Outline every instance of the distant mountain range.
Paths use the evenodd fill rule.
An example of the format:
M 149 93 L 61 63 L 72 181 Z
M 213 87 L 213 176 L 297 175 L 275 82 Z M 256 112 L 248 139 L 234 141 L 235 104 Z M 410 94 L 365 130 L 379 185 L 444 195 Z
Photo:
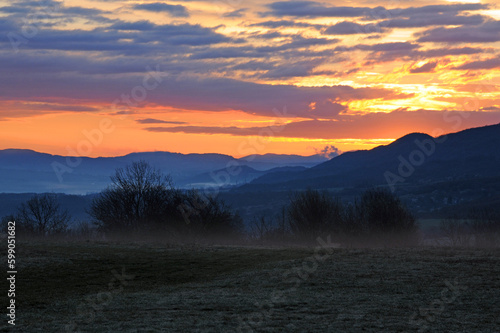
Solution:
M 436 182 L 471 179 L 477 179 L 500 176 L 500 124 L 461 131 L 435 138 L 426 134 L 418 133 L 409 134 L 385 146 L 381 146 L 368 150 L 348 152 L 311 168 L 298 172 L 283 171 L 266 174 L 239 188 L 238 191 L 290 190 L 310 187 L 328 189 L 385 185 L 395 190 L 402 187 L 429 184 Z
M 263 155 L 252 155 L 237 159 L 229 155 L 217 154 L 185 154 L 165 152 L 154 152 L 134 153 L 118 157 L 103 157 L 95 158 L 52 155 L 29 150 L 8 149 L 0 151 L 0 193 L 47 192 L 56 192 L 74 194 L 82 194 L 101 191 L 110 183 L 110 177 L 118 167 L 123 167 L 135 161 L 144 160 L 172 177 L 176 186 L 184 188 L 217 183 L 218 170 L 224 170 L 229 167 L 243 169 L 229 179 L 225 179 L 217 185 L 232 186 L 248 182 L 271 171 L 275 171 L 282 167 L 307 168 L 329 160 L 321 155 L 306 156 L 269 154 Z

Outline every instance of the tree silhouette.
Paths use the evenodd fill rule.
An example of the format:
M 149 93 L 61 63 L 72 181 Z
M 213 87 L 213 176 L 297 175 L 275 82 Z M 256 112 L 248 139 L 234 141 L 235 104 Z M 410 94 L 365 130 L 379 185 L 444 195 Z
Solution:
M 39 236 L 43 236 L 59 234 L 65 231 L 70 220 L 70 216 L 68 212 L 61 209 L 54 194 L 44 194 L 42 195 L 36 194 L 19 207 L 17 220 L 17 224 L 21 232 L 28 233 Z
M 305 240 L 311 240 L 323 233 L 331 232 L 341 223 L 343 211 L 342 205 L 338 200 L 334 200 L 325 192 L 321 193 L 318 191 L 309 189 L 303 192 L 294 193 L 291 198 L 288 210 L 288 215 L 291 232 Z
M 184 208 L 187 204 L 191 212 L 188 223 L 185 224 L 190 233 L 213 237 L 224 236 L 236 236 L 242 232 L 242 218 L 237 214 L 233 213 L 225 203 L 214 196 L 205 196 L 201 194 L 196 190 L 192 190 L 185 195 Z
M 154 168 L 144 161 L 140 161 L 116 170 L 115 175 L 111 177 L 112 184 L 97 197 L 92 202 L 89 213 L 101 230 L 106 231 L 148 231 L 160 226 L 169 224 L 168 218 L 176 214 L 176 204 L 178 193 L 172 186 L 171 178 L 162 174 L 162 172 Z
M 331 198 L 326 191 L 322 193 L 314 189 L 296 193 L 291 197 L 287 215 L 291 232 L 303 240 L 312 241 L 321 234 L 330 234 L 348 240 L 395 242 L 404 245 L 410 245 L 416 243 L 416 234 L 417 228 L 415 219 L 411 213 L 398 197 L 387 191 L 375 189 L 364 192 L 361 197 L 353 203 L 345 205 L 338 199 Z
M 357 207 L 357 218 L 364 227 L 367 232 L 371 234 L 376 233 L 396 233 L 412 231 L 416 230 L 416 221 L 414 217 L 398 197 L 388 191 L 375 189 L 364 192 Z

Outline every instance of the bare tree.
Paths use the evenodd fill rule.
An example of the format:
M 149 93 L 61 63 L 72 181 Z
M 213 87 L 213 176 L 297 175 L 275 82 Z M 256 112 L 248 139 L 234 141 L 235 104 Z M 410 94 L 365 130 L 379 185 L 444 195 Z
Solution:
M 20 206 L 18 213 L 18 223 L 23 231 L 36 235 L 41 236 L 58 234 L 66 231 L 70 216 L 66 210 L 62 210 L 58 204 L 56 196 L 52 194 L 46 194 L 40 195 L 36 194 Z
M 262 243 L 265 239 L 273 229 L 272 221 L 267 219 L 264 215 L 259 218 L 255 218 L 251 225 L 251 234 L 252 238 L 253 238 Z
M 113 184 L 104 191 L 92 202 L 89 213 L 99 227 L 105 231 L 118 231 L 122 232 L 137 231 L 147 231 L 168 223 L 167 219 L 177 212 L 175 200 L 178 192 L 173 189 L 171 178 L 162 174 L 162 172 L 154 168 L 144 161 L 138 161 L 124 168 L 118 168 L 111 178 Z
M 254 218 L 253 222 L 250 225 L 250 233 L 251 239 L 257 241 L 261 244 L 282 244 L 285 242 L 287 234 L 286 225 L 286 209 L 284 206 L 280 215 L 274 217 L 274 219 L 261 216 L 258 218 Z
M 450 239 L 452 246 L 466 246 L 470 245 L 471 238 L 471 234 L 468 229 L 467 224 L 461 221 L 456 217 L 451 217 L 440 221 L 440 229 L 446 237 Z
M 470 225 L 471 230 L 474 236 L 476 246 L 496 247 L 500 246 L 500 213 L 496 207 L 488 207 L 481 209 L 474 209 L 469 213 Z

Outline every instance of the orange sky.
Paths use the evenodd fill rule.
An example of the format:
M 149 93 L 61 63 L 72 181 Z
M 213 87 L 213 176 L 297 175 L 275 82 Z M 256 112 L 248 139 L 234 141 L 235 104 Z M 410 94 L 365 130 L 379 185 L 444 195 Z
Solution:
M 370 148 L 386 143 L 410 132 L 425 132 L 432 135 L 500 122 L 500 8 L 492 1 L 389 1 L 274 2 L 270 1 L 78 1 L 49 1 L 37 6 L 27 1 L 0 1 L 0 29 L 5 38 L 0 53 L 0 148 L 23 148 L 63 155 L 112 156 L 133 152 L 158 150 L 187 153 L 218 152 L 238 157 L 250 154 L 278 153 L 312 155 L 331 144 L 342 151 Z

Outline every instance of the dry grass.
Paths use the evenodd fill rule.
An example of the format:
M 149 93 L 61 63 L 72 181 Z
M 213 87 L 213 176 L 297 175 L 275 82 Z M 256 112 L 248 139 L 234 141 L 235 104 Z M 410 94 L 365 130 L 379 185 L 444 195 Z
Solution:
M 364 332 L 424 332 L 497 332 L 500 326 L 498 315 L 500 311 L 500 251 L 477 249 L 331 249 L 331 253 L 314 259 L 314 249 L 295 248 L 267 249 L 234 247 L 169 247 L 155 244 L 67 243 L 19 243 L 18 247 L 17 318 L 16 330 L 23 332 L 60 332 L 69 331 L 92 332 Z M 446 281 L 457 285 L 458 295 L 451 301 L 443 302 L 442 292 Z M 115 277 L 124 273 L 130 276 L 122 286 Z M 416 312 L 418 318 L 409 319 Z

